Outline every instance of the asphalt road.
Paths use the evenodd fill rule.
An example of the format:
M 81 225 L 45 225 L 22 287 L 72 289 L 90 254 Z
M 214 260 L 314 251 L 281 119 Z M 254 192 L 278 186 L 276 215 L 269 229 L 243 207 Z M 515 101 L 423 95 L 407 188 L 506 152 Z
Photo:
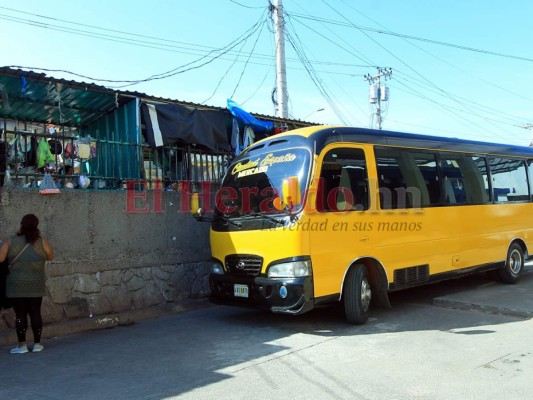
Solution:
M 516 399 L 530 398 L 533 388 L 533 320 L 521 317 L 495 314 L 478 310 L 465 310 L 433 306 L 433 298 L 477 292 L 493 284 L 483 275 L 397 293 L 391 296 L 393 310 L 374 310 L 368 323 L 363 326 L 352 326 L 345 323 L 341 307 L 322 308 L 296 318 L 245 309 L 212 306 L 113 329 L 87 332 L 46 340 L 44 352 L 15 355 L 8 354 L 9 347 L 0 349 L 0 399 L 285 399 Z

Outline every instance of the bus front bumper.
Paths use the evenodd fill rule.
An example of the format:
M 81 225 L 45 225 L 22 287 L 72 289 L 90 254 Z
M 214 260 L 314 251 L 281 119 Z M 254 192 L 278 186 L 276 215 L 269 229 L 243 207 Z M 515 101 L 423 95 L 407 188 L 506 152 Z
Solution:
M 264 276 L 254 277 L 235 276 L 227 274 L 210 274 L 209 280 L 211 293 L 210 301 L 216 304 L 262 308 L 270 309 L 272 312 L 297 315 L 302 314 L 313 309 L 313 282 L 312 277 L 290 278 L 268 278 Z

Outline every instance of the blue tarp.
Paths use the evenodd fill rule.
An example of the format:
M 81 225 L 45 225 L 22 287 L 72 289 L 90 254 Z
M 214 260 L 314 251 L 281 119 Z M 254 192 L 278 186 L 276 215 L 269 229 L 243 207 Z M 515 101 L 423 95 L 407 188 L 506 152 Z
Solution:
M 243 110 L 240 105 L 239 105 L 231 99 L 227 99 L 227 106 L 232 115 L 240 121 L 243 125 L 252 127 L 254 131 L 259 132 L 270 132 L 274 127 L 274 123 L 271 121 L 265 121 L 259 120 L 254 117 L 249 113 Z

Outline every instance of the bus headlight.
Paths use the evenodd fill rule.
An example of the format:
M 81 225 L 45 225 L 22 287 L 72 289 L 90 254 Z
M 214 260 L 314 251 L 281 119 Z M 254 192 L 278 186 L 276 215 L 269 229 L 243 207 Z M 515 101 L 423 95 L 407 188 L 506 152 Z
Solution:
M 284 263 L 277 264 L 270 267 L 268 271 L 268 278 L 292 278 L 310 276 L 312 273 L 311 266 L 311 262 L 308 260 L 304 261 L 296 261 Z

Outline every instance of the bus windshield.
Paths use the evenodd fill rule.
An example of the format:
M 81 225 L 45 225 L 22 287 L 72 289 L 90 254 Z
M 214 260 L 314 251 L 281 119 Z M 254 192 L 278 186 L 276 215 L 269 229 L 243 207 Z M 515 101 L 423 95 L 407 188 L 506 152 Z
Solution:
M 297 204 L 293 206 L 275 207 L 274 198 L 281 196 L 283 180 L 292 177 L 297 177 L 300 188 L 300 198 L 304 198 L 303 193 L 307 185 L 311 155 L 308 150 L 301 148 L 293 148 L 274 151 L 268 151 L 251 155 L 246 158 L 238 158 L 229 168 L 217 196 L 217 211 L 228 217 L 237 217 L 256 214 L 298 212 L 303 204 Z

